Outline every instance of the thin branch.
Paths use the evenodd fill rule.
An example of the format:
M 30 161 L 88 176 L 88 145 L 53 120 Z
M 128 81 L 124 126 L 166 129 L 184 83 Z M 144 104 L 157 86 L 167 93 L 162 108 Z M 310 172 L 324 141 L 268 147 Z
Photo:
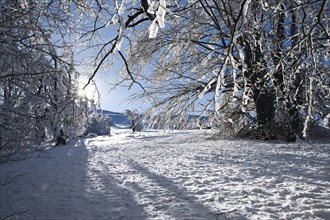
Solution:
M 148 16 L 149 19 L 150 20 L 153 20 L 156 16 L 147 12 L 149 5 L 147 0 L 141 0 L 142 9 L 139 9 L 134 15 L 128 16 L 128 18 L 126 22 L 125 23 L 125 28 L 133 27 L 147 20 L 146 18 L 140 20 L 132 24 L 131 23 L 138 17 L 144 13 Z M 115 41 L 115 43 L 113 44 L 111 49 L 105 55 L 98 64 L 92 75 L 89 78 L 87 84 L 82 88 L 86 88 L 90 83 L 97 73 L 104 62 L 110 54 L 114 53 L 119 35 L 118 35 L 111 41 Z M 123 59 L 127 68 L 128 68 L 128 66 L 126 60 L 123 55 L 120 51 L 118 51 L 120 55 Z M 133 82 L 139 84 L 142 89 L 147 93 L 145 89 L 144 89 L 142 85 L 134 80 Z M 132 80 L 133 78 L 129 70 L 128 72 L 130 76 Z M 99 53 L 106 47 L 104 46 Z
M 139 82 L 135 80 L 129 68 L 129 66 L 126 59 L 122 53 L 121 51 L 118 51 L 121 57 L 125 64 L 126 70 L 129 76 L 132 81 L 132 84 L 136 83 L 136 85 L 137 83 L 144 92 L 146 94 L 149 96 L 148 92 L 146 90 L 143 85 Z M 132 85 L 128 88 L 130 89 Z
M 108 51 L 98 64 L 96 68 L 93 72 L 93 73 L 89 78 L 87 84 L 82 88 L 84 89 L 88 86 L 95 76 L 105 60 L 106 60 L 109 55 L 112 54 L 116 46 L 117 42 L 115 42 L 112 47 L 110 51 Z M 118 38 L 118 34 L 117 37 L 115 38 Z

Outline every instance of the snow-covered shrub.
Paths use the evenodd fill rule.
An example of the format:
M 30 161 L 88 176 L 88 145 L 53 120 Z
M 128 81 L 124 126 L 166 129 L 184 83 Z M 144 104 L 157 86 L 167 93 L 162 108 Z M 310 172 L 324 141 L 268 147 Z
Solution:
M 96 135 L 110 135 L 111 129 L 110 127 L 112 123 L 112 121 L 110 117 L 106 115 L 101 114 L 97 114 L 92 116 L 91 116 L 89 120 L 90 120 L 87 126 L 85 133 L 85 135 L 95 134 Z
M 142 118 L 143 118 L 141 114 L 139 114 L 137 110 L 132 110 L 134 111 L 129 110 L 125 110 L 124 112 L 124 116 L 125 114 L 131 122 L 131 130 L 132 128 L 133 132 L 138 131 L 142 131 L 143 129 Z

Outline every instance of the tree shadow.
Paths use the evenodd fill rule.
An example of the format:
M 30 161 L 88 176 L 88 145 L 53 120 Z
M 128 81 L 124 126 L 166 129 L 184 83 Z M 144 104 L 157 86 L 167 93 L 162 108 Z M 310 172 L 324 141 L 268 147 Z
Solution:
M 141 187 L 135 182 L 131 183 L 130 187 L 136 191 L 141 200 L 149 201 L 153 204 L 150 205 L 157 208 L 156 213 L 158 213 L 158 216 L 151 216 L 157 218 L 163 218 L 180 219 L 213 219 L 216 217 L 211 212 L 208 207 L 199 202 L 197 197 L 173 181 L 166 177 L 155 173 L 151 171 L 146 167 L 142 166 L 133 160 L 129 160 L 128 163 L 131 168 L 136 171 L 149 180 L 150 187 L 149 185 Z M 146 202 L 146 206 L 148 206 L 148 202 Z
M 47 158 L 38 158 L 1 165 L 1 173 L 13 172 L 22 175 L 19 180 L 5 186 L 1 186 L 0 207 L 0 219 L 40 219 L 48 220 L 55 219 L 80 219 L 84 220 L 97 219 L 139 219 L 144 220 L 146 216 L 142 207 L 137 205 L 135 201 L 134 196 L 128 189 L 121 186 L 117 183 L 115 179 L 108 175 L 101 176 L 101 180 L 93 177 L 100 175 L 91 166 L 90 152 L 86 147 L 84 140 L 80 140 L 72 141 L 67 145 L 52 149 L 47 152 Z
M 254 211 L 262 212 L 281 218 L 274 210 L 284 210 L 288 213 L 293 213 L 298 200 L 305 209 L 309 211 L 319 208 L 320 212 L 314 215 L 322 217 L 329 206 L 322 201 L 327 201 L 327 192 L 329 192 L 330 170 L 330 149 L 329 145 L 320 144 L 312 148 L 302 146 L 297 143 L 291 146 L 286 145 L 280 146 L 269 145 L 259 149 L 259 146 L 247 145 L 240 146 L 236 149 L 232 147 L 228 149 L 219 147 L 217 151 L 210 154 L 200 155 L 195 155 L 192 160 L 198 161 L 208 167 L 210 172 L 214 172 L 219 166 L 219 178 L 216 183 L 222 190 L 222 194 L 226 196 L 236 203 L 235 197 L 240 198 L 236 204 L 240 206 L 246 206 L 243 201 L 249 201 L 251 207 L 246 208 L 249 212 Z M 301 213 L 295 213 L 292 218 L 301 218 Z M 301 208 L 301 212 L 305 211 Z M 257 213 L 252 214 L 257 215 Z

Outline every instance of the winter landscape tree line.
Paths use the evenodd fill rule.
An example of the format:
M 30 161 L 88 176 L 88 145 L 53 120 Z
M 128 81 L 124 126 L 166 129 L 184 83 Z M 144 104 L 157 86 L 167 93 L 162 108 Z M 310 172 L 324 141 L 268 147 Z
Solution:
M 86 66 L 89 71 L 89 84 L 97 74 L 109 73 L 112 68 L 122 65 L 113 86 L 124 85 L 139 88 L 139 92 L 132 96 L 150 104 L 150 108 L 143 113 L 149 124 L 158 126 L 175 125 L 179 127 L 188 121 L 191 113 L 207 120 L 208 126 L 217 128 L 224 133 L 231 135 L 243 133 L 262 139 L 279 138 L 294 141 L 296 136 L 307 137 L 311 124 L 315 123 L 329 128 L 330 108 L 330 42 L 329 38 L 330 22 L 329 3 L 325 0 L 278 0 L 274 1 L 260 0 L 117 0 L 113 1 L 97 0 L 66 0 L 60 1 L 2 0 L 0 6 L 0 151 L 11 154 L 22 148 L 40 145 L 44 141 L 55 140 L 61 129 L 72 138 L 84 133 L 93 104 L 90 100 L 78 95 L 78 66 Z

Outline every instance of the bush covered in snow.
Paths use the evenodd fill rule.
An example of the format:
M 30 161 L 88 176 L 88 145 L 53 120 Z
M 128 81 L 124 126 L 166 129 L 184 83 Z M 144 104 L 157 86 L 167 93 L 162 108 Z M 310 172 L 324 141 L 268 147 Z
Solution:
M 132 128 L 133 132 L 138 131 L 142 131 L 143 129 L 143 125 L 142 121 L 143 117 L 137 110 L 130 111 L 132 110 L 125 110 L 124 114 L 131 122 L 131 130 Z
M 102 114 L 96 114 L 98 115 L 94 115 L 88 120 L 90 120 L 86 128 L 85 135 L 95 134 L 98 135 L 110 135 L 111 128 L 110 127 L 112 123 L 112 121 L 110 117 Z

